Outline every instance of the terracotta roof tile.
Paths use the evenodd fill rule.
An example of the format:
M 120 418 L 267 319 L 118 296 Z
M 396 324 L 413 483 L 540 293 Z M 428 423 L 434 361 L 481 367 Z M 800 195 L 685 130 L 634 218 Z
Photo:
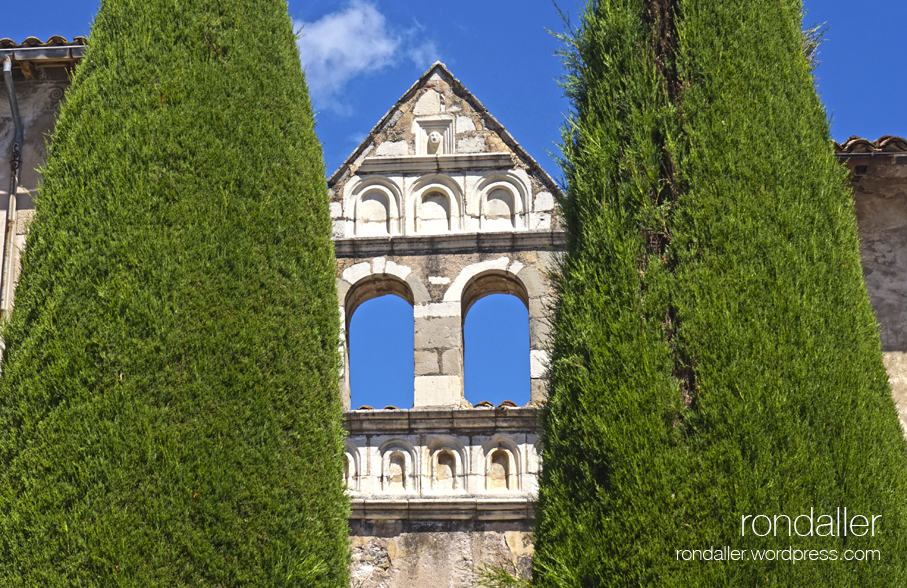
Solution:
M 80 46 L 85 45 L 87 38 L 80 36 L 74 37 L 72 41 L 68 41 L 65 37 L 54 35 L 49 38 L 45 43 L 36 37 L 29 37 L 20 43 L 18 43 L 8 38 L 4 38 L 0 39 L 0 49 L 15 49 L 22 48 L 45 47 L 76 46 Z
M 885 135 L 875 141 L 870 141 L 866 139 L 855 136 L 851 136 L 842 144 L 834 143 L 835 152 L 841 154 L 864 153 L 877 153 L 881 152 L 890 153 L 900 153 L 907 152 L 907 140 L 901 137 L 889 135 Z

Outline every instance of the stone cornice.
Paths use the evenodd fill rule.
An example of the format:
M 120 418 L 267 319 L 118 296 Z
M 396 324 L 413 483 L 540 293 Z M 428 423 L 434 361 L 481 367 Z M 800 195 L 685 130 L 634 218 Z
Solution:
M 527 496 L 517 498 L 475 498 L 471 497 L 455 498 L 410 498 L 388 499 L 353 498 L 351 502 L 351 519 L 390 520 L 416 520 L 429 521 L 452 520 L 501 521 L 522 521 L 534 519 L 534 502 Z
M 376 434 L 385 435 L 404 435 L 437 432 L 448 434 L 466 434 L 484 431 L 504 432 L 509 431 L 535 431 L 539 429 L 538 416 L 541 409 L 532 407 L 520 408 L 473 408 L 469 409 L 455 408 L 432 409 L 390 410 L 366 410 L 348 411 L 344 413 L 345 428 L 350 435 Z
M 386 255 L 406 256 L 413 255 L 471 253 L 488 253 L 522 251 L 563 251 L 566 243 L 564 231 L 519 231 L 517 232 L 483 233 L 452 233 L 433 235 L 376 237 L 363 237 L 334 240 L 335 255 L 339 258 L 368 258 Z
M 511 169 L 514 165 L 510 153 L 498 153 L 460 154 L 388 157 L 366 157 L 357 169 L 358 174 L 378 173 L 389 174 L 414 172 L 412 173 L 443 172 L 460 170 L 489 169 Z

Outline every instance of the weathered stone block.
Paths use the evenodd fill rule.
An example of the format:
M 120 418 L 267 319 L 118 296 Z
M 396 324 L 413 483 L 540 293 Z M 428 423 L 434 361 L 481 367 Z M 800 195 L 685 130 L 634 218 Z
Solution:
M 547 369 L 548 359 L 548 351 L 544 350 L 530 350 L 530 374 L 531 378 L 539 378 L 543 377 Z
M 414 341 L 415 349 L 421 350 L 432 349 L 459 349 L 461 345 L 461 326 L 459 317 L 428 317 L 415 319 L 415 326 Z
M 416 115 L 428 115 L 439 114 L 441 111 L 441 96 L 439 93 L 432 90 L 428 90 L 419 98 L 414 107 L 413 113 Z
M 408 154 L 408 149 L 406 141 L 386 141 L 377 146 L 375 153 L 376 156 L 404 156 Z
M 551 325 L 550 320 L 543 318 L 531 318 L 529 322 L 529 328 L 530 346 L 534 348 L 542 348 L 550 341 Z
M 341 279 L 337 279 L 336 284 L 338 299 L 340 306 L 344 305 L 346 296 L 351 286 L 346 280 Z
M 415 371 L 416 376 L 439 373 L 439 365 L 437 352 L 431 351 L 416 351 L 414 355 Z
M 458 349 L 451 349 L 442 353 L 442 373 L 450 375 L 461 375 L 462 373 L 461 351 Z
M 894 401 L 902 428 L 907 435 L 907 353 L 903 352 L 883 352 L 883 362 L 888 373 L 889 384 L 890 384 Z
M 548 397 L 547 385 L 547 381 L 539 378 L 535 378 L 531 380 L 530 389 L 530 402 L 546 402 Z
M 534 267 L 529 266 L 522 269 L 516 275 L 521 281 L 526 289 L 527 293 L 530 298 L 541 298 L 549 294 L 549 286 L 547 281 L 538 270 Z
M 460 302 L 441 302 L 439 303 L 434 303 L 420 304 L 414 307 L 414 315 L 416 318 L 425 317 L 458 317 L 460 314 Z
M 371 264 L 367 262 L 361 262 L 346 268 L 342 273 L 342 278 L 352 285 L 357 281 L 371 274 Z
M 551 302 L 548 297 L 544 297 L 540 298 L 530 298 L 528 308 L 529 315 L 530 319 L 537 318 L 544 318 L 548 316 Z
M 459 133 L 463 132 L 476 130 L 476 126 L 471 118 L 467 116 L 456 116 L 456 131 Z
M 530 229 L 535 230 L 544 230 L 552 228 L 552 218 L 551 213 L 543 212 L 534 212 L 530 214 Z
M 463 398 L 462 385 L 462 379 L 458 376 L 426 376 L 416 376 L 415 383 L 414 408 L 430 406 L 459 406 Z
M 485 137 L 479 136 L 474 136 L 460 139 L 457 144 L 457 153 L 481 153 L 486 151 Z
M 548 191 L 538 193 L 535 197 L 535 212 L 547 212 L 553 210 L 555 206 L 554 196 Z
M 413 295 L 414 304 L 422 304 L 430 301 L 431 297 L 429 292 L 423 283 L 416 274 L 409 274 L 405 280 L 410 287 Z

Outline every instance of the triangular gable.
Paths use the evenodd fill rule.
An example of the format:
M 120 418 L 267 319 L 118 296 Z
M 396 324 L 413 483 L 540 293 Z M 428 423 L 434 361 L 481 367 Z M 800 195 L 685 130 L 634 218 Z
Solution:
M 517 162 L 551 192 L 560 193 L 559 186 L 482 104 L 449 70 L 442 62 L 436 62 L 419 78 L 387 112 L 372 129 L 369 134 L 328 180 L 329 187 L 333 187 L 347 177 L 368 157 L 403 157 L 419 155 L 418 138 L 405 137 L 409 118 L 432 114 L 432 108 L 437 107 L 436 100 L 444 101 L 444 93 L 454 95 L 459 104 L 440 104 L 442 111 L 459 123 L 457 137 L 445 138 L 450 144 L 448 154 L 510 152 Z M 438 82 L 445 82 L 450 92 L 437 92 Z M 430 92 L 438 95 L 437 99 Z

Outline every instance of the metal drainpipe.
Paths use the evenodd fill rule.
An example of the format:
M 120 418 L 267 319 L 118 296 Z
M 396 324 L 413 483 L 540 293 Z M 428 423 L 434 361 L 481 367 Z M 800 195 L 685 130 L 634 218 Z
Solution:
M 0 319 L 7 319 L 9 315 L 9 302 L 12 289 L 10 283 L 12 275 L 12 257 L 13 242 L 15 235 L 16 207 L 16 198 L 20 180 L 21 158 L 21 148 L 23 140 L 23 133 L 21 120 L 13 82 L 11 57 L 7 54 L 3 63 L 4 80 L 7 90 L 15 128 L 11 166 L 11 174 L 7 215 L 6 232 L 3 254 L 2 276 L 0 274 Z

